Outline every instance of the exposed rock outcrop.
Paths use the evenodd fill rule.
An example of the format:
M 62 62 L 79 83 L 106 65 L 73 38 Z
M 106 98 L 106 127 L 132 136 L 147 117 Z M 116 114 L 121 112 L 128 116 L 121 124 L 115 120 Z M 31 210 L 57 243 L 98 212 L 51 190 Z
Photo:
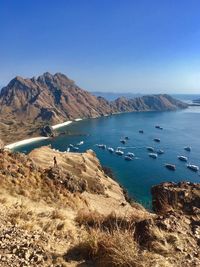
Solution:
M 154 186 L 152 189 L 152 198 L 153 210 L 157 213 L 164 214 L 169 211 L 181 211 L 187 214 L 194 215 L 197 211 L 200 215 L 200 184 L 198 184 L 187 182 L 181 182 L 177 184 L 167 182 L 169 183 L 164 183 L 160 185 Z
M 195 266 L 200 266 L 200 184 L 185 182 L 181 182 L 177 184 L 168 182 L 152 187 L 152 193 L 153 201 L 152 203 L 154 211 L 159 215 L 152 219 L 142 221 L 136 224 L 136 229 L 135 233 L 140 245 L 151 251 L 167 257 L 173 266 L 182 266 L 186 267 Z
M 47 125 L 45 125 L 45 126 L 41 128 L 41 135 L 47 137 L 54 137 L 55 135 L 55 133 L 52 127 L 53 126 Z

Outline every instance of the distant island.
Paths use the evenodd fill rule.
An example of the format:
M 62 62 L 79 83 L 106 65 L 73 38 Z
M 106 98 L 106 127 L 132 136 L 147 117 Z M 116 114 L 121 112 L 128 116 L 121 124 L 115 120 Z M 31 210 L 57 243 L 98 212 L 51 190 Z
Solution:
M 125 112 L 160 111 L 169 111 L 179 109 L 187 108 L 187 104 L 175 99 L 168 95 L 164 94 L 142 96 L 131 99 L 121 97 L 113 101 L 108 101 L 104 98 L 95 96 L 87 91 L 80 88 L 73 81 L 63 74 L 57 73 L 53 75 L 47 72 L 36 78 L 28 78 L 16 77 L 10 81 L 8 85 L 1 90 L 0 95 L 0 139 L 7 143 L 30 137 L 38 136 L 45 125 L 52 125 L 61 123 L 79 118 L 93 118 Z

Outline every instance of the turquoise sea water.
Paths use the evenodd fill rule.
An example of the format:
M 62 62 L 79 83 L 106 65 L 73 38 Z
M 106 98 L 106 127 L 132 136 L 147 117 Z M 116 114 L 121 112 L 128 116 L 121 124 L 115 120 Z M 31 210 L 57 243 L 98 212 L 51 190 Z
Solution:
M 200 166 L 200 107 L 192 107 L 188 109 L 174 112 L 157 112 L 129 113 L 94 119 L 90 119 L 77 122 L 59 130 L 69 130 L 75 133 L 87 133 L 89 136 L 60 136 L 51 140 L 47 140 L 31 144 L 19 148 L 16 150 L 27 153 L 36 147 L 48 144 L 51 144 L 53 148 L 63 151 L 67 150 L 68 144 L 75 144 L 82 140 L 84 141 L 84 145 L 80 146 L 80 152 L 90 149 L 94 150 L 103 165 L 111 167 L 120 183 L 128 190 L 129 194 L 143 204 L 148 207 L 151 197 L 150 191 L 152 186 L 164 181 L 173 181 L 175 182 L 184 180 L 196 182 L 200 182 L 200 178 L 199 174 L 187 169 L 185 163 L 178 160 L 176 155 L 185 155 L 189 157 L 189 162 Z M 102 150 L 95 145 L 98 143 L 103 143 L 114 148 L 123 147 L 125 152 L 134 152 L 137 158 L 132 161 L 128 162 L 122 157 L 110 153 L 106 150 Z M 161 155 L 156 159 L 149 158 L 146 148 L 148 146 L 164 149 L 165 154 Z M 170 171 L 164 167 L 164 163 L 169 163 L 176 164 L 176 171 Z M 131 139 L 124 146 L 119 142 L 120 138 L 127 136 Z M 183 149 L 188 145 L 192 147 L 192 151 L 188 152 Z M 163 130 L 156 129 L 154 126 L 158 124 L 162 126 Z M 160 138 L 161 142 L 156 144 L 153 140 L 155 138 Z M 145 134 L 139 134 L 138 130 L 143 129 Z

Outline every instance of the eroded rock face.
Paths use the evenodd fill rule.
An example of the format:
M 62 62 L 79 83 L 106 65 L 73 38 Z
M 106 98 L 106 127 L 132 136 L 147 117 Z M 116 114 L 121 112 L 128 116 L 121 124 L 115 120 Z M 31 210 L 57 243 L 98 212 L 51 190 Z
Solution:
M 153 210 L 157 213 L 165 213 L 171 210 L 180 211 L 181 211 L 187 214 L 193 214 L 199 211 L 200 213 L 200 184 L 198 184 L 187 182 L 181 182 L 176 184 L 174 183 L 164 183 L 153 187 L 152 190 L 152 198 Z
M 140 245 L 155 253 L 162 255 L 168 258 L 172 264 L 172 266 L 183 266 L 187 267 L 194 266 L 200 266 L 200 184 L 185 182 L 179 183 L 165 183 L 152 187 L 153 207 L 154 211 L 158 214 L 154 219 L 149 220 L 145 220 L 137 224 L 135 233 L 137 240 L 139 240 Z

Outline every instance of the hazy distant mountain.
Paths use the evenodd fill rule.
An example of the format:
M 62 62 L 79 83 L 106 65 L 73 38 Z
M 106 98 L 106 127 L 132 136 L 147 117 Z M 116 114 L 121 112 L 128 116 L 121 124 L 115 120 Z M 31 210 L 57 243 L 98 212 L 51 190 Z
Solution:
M 174 99 L 167 95 L 152 95 L 139 97 L 131 99 L 120 97 L 113 101 L 109 101 L 102 97 L 101 96 L 97 97 L 86 91 L 80 88 L 70 79 L 66 76 L 60 73 L 53 75 L 49 73 L 45 73 L 37 78 L 25 79 L 21 77 L 17 77 L 10 81 L 8 85 L 1 90 L 0 95 L 0 129 L 2 134 L 7 138 L 15 133 L 17 135 L 19 128 L 21 135 L 17 137 L 24 135 L 30 135 L 34 134 L 35 130 L 43 124 L 49 123 L 53 124 L 77 118 L 92 118 L 121 112 L 142 111 L 158 111 L 173 110 L 187 107 L 187 105 L 180 101 Z

